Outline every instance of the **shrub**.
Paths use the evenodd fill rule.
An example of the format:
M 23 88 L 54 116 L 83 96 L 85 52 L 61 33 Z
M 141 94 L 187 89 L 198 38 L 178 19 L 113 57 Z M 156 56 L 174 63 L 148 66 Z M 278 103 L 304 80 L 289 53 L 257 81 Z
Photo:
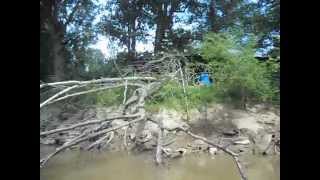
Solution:
M 244 103 L 248 100 L 259 101 L 263 101 L 263 102 L 275 100 L 276 93 L 278 88 L 274 84 L 272 75 L 279 67 L 273 61 L 260 62 L 254 57 L 255 53 L 254 48 L 254 39 L 249 37 L 245 43 L 239 43 L 241 41 L 230 35 L 226 34 L 220 34 L 210 33 L 205 36 L 203 44 L 199 51 L 201 55 L 212 69 L 212 74 L 214 75 L 215 83 L 217 90 L 217 94 L 221 96 L 230 98 L 233 100 L 239 100 Z

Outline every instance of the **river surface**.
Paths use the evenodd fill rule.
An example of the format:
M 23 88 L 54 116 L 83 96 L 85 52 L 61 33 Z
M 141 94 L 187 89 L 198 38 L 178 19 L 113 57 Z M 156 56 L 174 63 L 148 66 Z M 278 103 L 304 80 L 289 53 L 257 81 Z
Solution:
M 46 167 L 40 170 L 40 179 L 43 180 L 197 180 L 239 180 L 240 178 L 238 171 L 234 163 L 228 156 L 222 155 L 217 156 L 213 159 L 205 154 L 200 154 L 188 155 L 182 158 L 175 160 L 171 160 L 167 166 L 163 167 L 156 167 L 149 157 L 145 155 L 129 155 L 125 153 L 99 153 L 77 152 L 67 152 L 59 155 L 50 160 Z M 275 157 L 251 156 L 247 157 L 248 169 L 246 170 L 249 180 L 280 180 L 280 161 L 279 156 Z

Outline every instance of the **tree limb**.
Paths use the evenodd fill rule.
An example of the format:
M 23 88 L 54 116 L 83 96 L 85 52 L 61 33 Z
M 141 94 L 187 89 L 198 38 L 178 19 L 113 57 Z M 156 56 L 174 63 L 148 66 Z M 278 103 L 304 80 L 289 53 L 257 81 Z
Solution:
M 40 137 L 43 136 L 49 135 L 61 132 L 66 131 L 77 128 L 81 127 L 95 124 L 99 124 L 106 121 L 111 121 L 117 119 L 126 119 L 139 117 L 141 115 L 135 114 L 133 115 L 127 115 L 117 116 L 109 118 L 108 118 L 101 120 L 96 120 L 88 121 L 80 123 L 64 128 L 56 129 L 43 132 L 40 133 Z
M 248 179 L 245 174 L 242 166 L 241 163 L 238 158 L 238 154 L 235 153 L 227 148 L 225 148 L 222 146 L 216 144 L 203 137 L 192 133 L 188 130 L 186 130 L 182 128 L 177 128 L 180 130 L 181 130 L 192 137 L 196 139 L 199 139 L 206 143 L 224 151 L 226 153 L 230 155 L 233 159 L 237 166 L 239 173 L 241 177 L 241 180 L 248 180 Z
M 223 151 L 232 157 L 237 166 L 239 173 L 241 177 L 241 180 L 248 180 L 244 172 L 244 170 L 241 163 L 238 158 L 238 154 L 236 153 L 235 153 L 227 148 L 217 144 L 211 141 L 210 141 L 204 137 L 194 134 L 187 129 L 180 127 L 179 127 L 175 129 L 170 129 L 164 128 L 169 131 L 179 130 L 184 132 L 192 137 L 196 139 L 202 140 L 202 141 L 219 149 Z M 149 119 L 148 120 L 153 122 L 157 124 L 160 128 L 159 122 Z
M 105 90 L 119 87 L 126 86 L 125 84 L 120 84 L 118 85 L 110 86 L 98 88 L 86 91 L 79 92 L 67 95 L 56 99 L 48 103 L 49 104 L 55 103 L 55 102 L 59 101 L 72 97 L 85 94 L 101 91 Z M 140 87 L 144 86 L 142 84 L 134 83 L 127 83 L 127 87 L 128 85 L 131 86 L 136 86 Z
M 78 87 L 80 85 L 75 85 L 70 87 L 69 87 L 57 93 L 53 96 L 47 99 L 47 100 L 40 104 L 40 109 L 54 99 L 63 94 L 69 91 Z
M 48 161 L 51 158 L 60 152 L 70 147 L 78 144 L 85 141 L 102 135 L 116 130 L 129 125 L 133 123 L 135 123 L 144 120 L 144 118 L 141 118 L 140 116 L 140 118 L 130 121 L 118 126 L 109 128 L 104 130 L 102 130 L 98 132 L 90 134 L 87 136 L 79 139 L 77 138 L 74 140 L 66 143 L 60 147 L 56 149 L 56 151 L 50 154 L 46 157 L 41 160 L 40 161 L 40 168 L 42 168 Z
M 64 22 L 64 26 L 70 25 L 68 24 L 74 19 L 74 15 L 79 8 L 81 4 L 81 1 L 83 0 L 78 0 L 75 6 L 70 14 L 67 19 L 65 23 Z
M 156 81 L 157 79 L 153 77 L 127 77 L 123 78 L 104 78 L 95 80 L 85 81 L 73 81 L 75 80 L 69 81 L 65 81 L 50 83 L 40 84 L 40 89 L 48 86 L 65 85 L 78 85 L 89 84 L 104 83 L 108 83 L 117 82 L 125 80 L 131 81 L 140 80 Z

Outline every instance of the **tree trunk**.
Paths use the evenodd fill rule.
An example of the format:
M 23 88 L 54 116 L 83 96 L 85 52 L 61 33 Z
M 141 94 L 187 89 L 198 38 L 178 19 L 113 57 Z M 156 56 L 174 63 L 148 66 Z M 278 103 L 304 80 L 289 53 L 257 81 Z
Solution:
M 66 54 L 66 50 L 64 44 L 63 44 L 65 29 L 66 31 L 64 24 L 58 21 L 58 13 L 57 2 L 51 1 L 44 1 L 43 5 L 41 7 L 41 18 L 40 25 L 44 31 L 48 34 L 49 38 L 49 47 L 48 51 L 50 52 L 48 62 L 48 66 L 49 71 L 48 72 L 48 76 L 50 76 L 52 81 L 57 81 L 66 80 L 66 73 L 65 69 L 67 64 Z
M 159 8 L 158 11 L 156 22 L 156 35 L 155 39 L 154 52 L 157 53 L 164 50 L 165 48 L 164 39 L 166 39 L 168 34 L 173 33 L 172 32 L 173 20 L 173 15 L 177 8 L 179 4 L 179 3 L 172 4 L 174 3 L 172 2 L 171 2 L 169 11 L 168 9 L 168 4 L 163 4 L 163 7 Z M 167 31 L 168 33 L 167 35 L 166 33 Z
M 55 80 L 58 81 L 66 80 L 66 66 L 67 64 L 65 54 L 65 50 L 60 37 L 56 37 L 56 35 L 53 35 L 52 39 L 53 49 L 53 56 L 54 72 L 53 72 L 56 78 Z
M 156 34 L 155 41 L 154 52 L 157 53 L 164 50 L 164 45 L 165 47 L 164 40 L 166 37 L 166 31 L 171 31 L 170 18 L 166 16 L 163 16 L 158 19 L 156 29 Z
M 134 60 L 136 57 L 136 29 L 135 24 L 136 18 L 132 18 L 134 19 L 129 23 L 128 30 L 128 50 L 129 58 L 130 60 Z
M 136 31 L 135 22 L 134 22 L 132 31 L 131 44 L 131 48 L 132 52 L 134 55 L 135 58 L 136 54 Z
M 216 0 L 211 0 L 210 4 L 208 17 L 209 23 L 209 24 L 211 31 L 216 32 L 218 32 L 219 28 L 219 26 L 217 22 L 217 18 L 216 15 L 217 17 L 216 8 Z

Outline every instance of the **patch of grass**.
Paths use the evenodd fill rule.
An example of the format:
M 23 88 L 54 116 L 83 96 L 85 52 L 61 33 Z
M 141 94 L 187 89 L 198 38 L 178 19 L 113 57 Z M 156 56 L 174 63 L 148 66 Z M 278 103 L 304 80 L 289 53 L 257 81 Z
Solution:
M 181 112 L 185 112 L 187 107 L 186 102 L 187 100 L 189 109 L 198 108 L 208 103 L 220 102 L 224 99 L 219 95 L 218 90 L 216 86 L 186 86 L 186 95 L 184 92 L 182 86 L 178 83 L 174 81 L 169 81 L 171 82 L 166 83 L 162 88 L 151 97 L 148 98 L 146 102 L 146 110 L 152 112 L 157 112 L 161 108 L 173 109 Z M 123 97 L 124 87 L 120 87 L 95 93 L 88 94 L 81 96 L 74 100 L 79 104 L 83 105 L 104 106 L 110 106 L 119 105 L 123 102 Z M 135 88 L 128 88 L 127 95 L 127 99 L 131 96 Z
M 84 105 L 85 105 L 104 106 L 108 106 L 119 105 L 123 102 L 124 94 L 124 87 L 117 87 L 119 88 L 115 88 L 101 91 L 97 92 L 91 93 L 77 97 L 78 98 L 73 100 L 79 104 Z M 133 91 L 134 90 L 130 87 L 128 87 L 127 93 L 127 97 L 128 99 L 131 95 Z
M 103 106 L 120 105 L 122 103 L 123 97 L 124 88 L 122 87 L 118 87 L 120 88 L 116 88 L 104 91 L 98 92 L 96 95 L 96 104 L 99 106 Z
M 148 100 L 146 104 L 146 110 L 153 112 L 158 111 L 162 107 L 170 109 L 174 109 L 178 111 L 186 111 L 186 102 L 187 100 L 189 109 L 193 108 L 197 108 L 205 104 L 219 101 L 216 92 L 216 88 L 213 86 L 188 86 L 186 89 L 186 93 L 185 95 L 181 85 L 175 82 L 170 82 L 163 86 L 161 90 Z

